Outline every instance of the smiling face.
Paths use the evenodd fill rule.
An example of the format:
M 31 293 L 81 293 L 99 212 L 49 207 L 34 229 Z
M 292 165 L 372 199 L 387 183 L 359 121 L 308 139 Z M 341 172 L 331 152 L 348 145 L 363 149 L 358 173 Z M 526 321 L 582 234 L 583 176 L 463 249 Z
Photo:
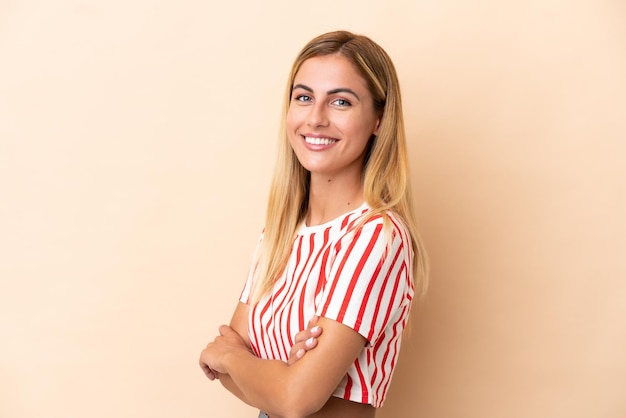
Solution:
M 377 134 L 380 118 L 374 107 L 373 99 L 363 77 L 356 71 L 351 62 L 341 55 L 327 55 L 308 59 L 302 63 L 294 79 L 286 121 L 287 134 L 290 144 L 302 166 L 314 176 L 319 174 L 331 178 L 339 176 L 361 176 L 366 152 L 372 134 Z

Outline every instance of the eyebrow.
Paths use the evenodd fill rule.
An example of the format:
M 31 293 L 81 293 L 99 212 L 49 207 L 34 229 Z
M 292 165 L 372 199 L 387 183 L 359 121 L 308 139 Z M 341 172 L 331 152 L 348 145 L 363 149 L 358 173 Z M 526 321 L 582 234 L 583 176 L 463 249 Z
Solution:
M 337 88 L 327 91 L 327 94 L 330 95 L 340 93 L 348 93 L 354 96 L 357 100 L 361 101 L 358 95 L 351 89 L 347 88 Z M 315 93 L 313 89 L 305 85 L 301 84 L 297 84 L 293 86 L 292 91 L 293 91 L 299 88 L 307 91 L 311 93 Z

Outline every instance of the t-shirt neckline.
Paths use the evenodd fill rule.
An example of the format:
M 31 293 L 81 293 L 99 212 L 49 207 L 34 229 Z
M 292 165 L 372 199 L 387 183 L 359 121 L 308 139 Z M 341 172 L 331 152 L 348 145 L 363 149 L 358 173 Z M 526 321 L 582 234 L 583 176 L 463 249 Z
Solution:
M 328 228 L 338 224 L 342 223 L 345 218 L 349 216 L 358 212 L 362 212 L 367 209 L 370 209 L 366 202 L 365 202 L 356 208 L 346 212 L 331 220 L 322 224 L 317 225 L 307 226 L 305 220 L 303 219 L 300 224 L 296 231 L 296 235 L 305 235 L 326 230 Z

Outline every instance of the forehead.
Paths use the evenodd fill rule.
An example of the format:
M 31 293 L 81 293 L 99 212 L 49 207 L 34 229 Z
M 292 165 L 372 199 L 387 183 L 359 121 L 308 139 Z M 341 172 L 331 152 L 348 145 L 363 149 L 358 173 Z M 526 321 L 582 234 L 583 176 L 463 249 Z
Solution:
M 295 76 L 293 84 L 303 84 L 315 89 L 330 90 L 335 88 L 342 87 L 349 88 L 363 92 L 368 90 L 367 83 L 348 59 L 340 55 L 326 55 L 307 59 L 302 63 Z

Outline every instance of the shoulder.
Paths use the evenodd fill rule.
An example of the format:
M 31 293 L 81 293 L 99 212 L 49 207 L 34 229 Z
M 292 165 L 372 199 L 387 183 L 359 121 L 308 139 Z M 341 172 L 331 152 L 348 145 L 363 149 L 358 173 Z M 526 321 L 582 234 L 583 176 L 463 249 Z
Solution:
M 411 247 L 411 238 L 409 230 L 400 216 L 391 210 L 379 211 L 368 209 L 352 219 L 350 223 L 346 224 L 337 242 L 341 248 L 349 243 L 360 242 L 367 242 L 371 245 L 386 248 L 404 248 L 410 252 Z
M 410 242 L 410 235 L 409 231 L 401 217 L 391 210 L 377 211 L 370 209 L 368 209 L 355 218 L 346 226 L 345 231 L 346 234 L 358 232 L 359 233 L 371 233 L 376 230 L 381 228 L 386 230 L 394 235 L 399 233 L 399 238 L 403 240 L 408 239 Z

